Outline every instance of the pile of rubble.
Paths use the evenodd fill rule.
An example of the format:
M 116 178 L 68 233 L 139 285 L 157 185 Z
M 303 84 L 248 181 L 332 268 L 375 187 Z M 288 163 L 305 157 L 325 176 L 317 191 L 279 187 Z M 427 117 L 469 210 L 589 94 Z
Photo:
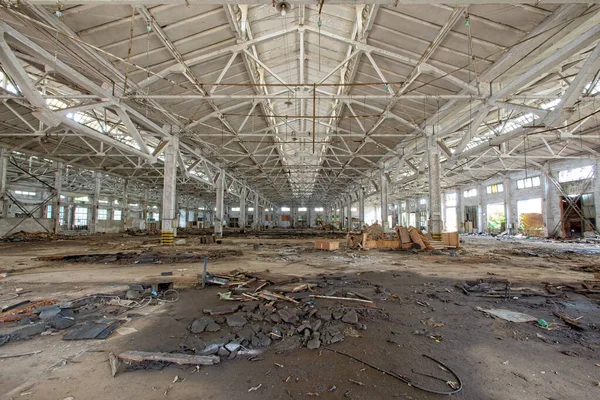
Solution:
M 276 351 L 285 351 L 301 347 L 317 349 L 322 345 L 332 344 L 343 341 L 346 336 L 361 337 L 360 331 L 368 329 L 364 319 L 376 312 L 374 300 L 358 293 L 346 291 L 339 287 L 348 283 L 344 278 L 321 277 L 305 281 L 300 278 L 268 273 L 256 273 L 250 274 L 234 271 L 227 275 L 207 275 L 206 283 L 217 284 L 230 291 L 219 293 L 221 299 L 232 302 L 232 305 L 204 309 L 205 316 L 195 319 L 188 327 L 190 333 L 217 332 L 230 327 L 230 332 L 217 339 L 206 342 L 201 349 L 196 350 L 196 355 L 216 355 L 228 358 L 235 358 L 239 350 L 258 349 L 273 346 Z M 324 306 L 316 303 L 334 299 L 336 305 Z M 347 303 L 343 307 L 340 303 Z
M 265 348 L 273 345 L 276 351 L 286 351 L 302 347 L 317 349 L 323 344 L 331 344 L 343 341 L 346 336 L 361 337 L 359 330 L 367 330 L 367 325 L 359 321 L 359 314 L 363 311 L 350 308 L 338 307 L 332 309 L 324 308 L 317 308 L 313 301 L 307 301 L 292 307 L 276 302 L 263 303 L 253 302 L 243 306 L 238 305 L 213 308 L 202 310 L 207 315 L 194 320 L 188 328 L 191 333 L 196 334 L 221 331 L 225 327 L 231 328 L 230 332 L 219 338 L 205 342 L 202 348 L 196 350 L 196 355 L 217 355 L 230 359 L 235 358 L 239 350 Z

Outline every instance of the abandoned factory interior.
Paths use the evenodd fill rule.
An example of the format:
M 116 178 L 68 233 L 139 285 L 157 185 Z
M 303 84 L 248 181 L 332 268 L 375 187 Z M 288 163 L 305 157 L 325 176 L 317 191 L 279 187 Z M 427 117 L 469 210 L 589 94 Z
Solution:
M 592 0 L 345 0 L 0 0 L 0 400 L 337 399 L 591 400 L 600 398 L 600 4 Z

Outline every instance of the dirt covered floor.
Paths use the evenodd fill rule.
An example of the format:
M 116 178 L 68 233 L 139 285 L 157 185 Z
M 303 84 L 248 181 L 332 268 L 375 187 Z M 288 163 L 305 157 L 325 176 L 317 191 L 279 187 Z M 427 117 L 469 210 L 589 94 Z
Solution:
M 451 391 L 460 384 L 450 372 L 422 355 L 434 357 L 456 373 L 464 385 L 456 399 L 596 399 L 600 397 L 600 286 L 598 272 L 600 245 L 465 236 L 463 249 L 425 252 L 380 250 L 358 251 L 313 251 L 315 235 L 289 234 L 283 237 L 247 234 L 223 238 L 221 244 L 201 245 L 199 236 L 187 235 L 186 243 L 168 248 L 157 246 L 158 237 L 117 235 L 83 236 L 59 240 L 0 243 L 1 270 L 8 272 L 0 281 L 0 307 L 46 300 L 45 313 L 29 312 L 21 321 L 10 321 L 11 309 L 0 314 L 0 343 L 0 374 L 0 397 L 8 399 L 306 399 L 436 399 L 444 396 L 416 389 L 400 381 L 398 377 L 436 391 Z M 249 298 L 247 302 L 221 300 L 218 294 L 233 289 L 211 285 L 202 290 L 197 286 L 205 255 L 209 258 L 208 273 L 238 278 L 259 277 L 247 286 L 259 287 L 263 279 L 280 281 L 249 292 L 251 298 L 264 289 L 296 300 Z M 126 350 L 214 356 L 221 362 L 207 366 L 122 362 L 113 379 L 108 353 L 121 354 Z M 64 340 L 80 326 L 98 322 L 114 324 L 105 339 Z M 146 304 L 151 286 L 172 281 L 177 291 Z M 531 317 L 529 322 L 512 322 L 491 314 L 499 309 L 519 312 Z M 127 291 L 132 288 L 144 291 L 134 302 L 126 302 Z M 234 312 L 211 315 L 204 312 L 232 305 Z M 393 374 L 396 378 L 332 350 L 342 352 Z M 348 298 L 342 301 L 313 295 Z M 2 358 L 25 353 L 35 353 L 18 357 Z

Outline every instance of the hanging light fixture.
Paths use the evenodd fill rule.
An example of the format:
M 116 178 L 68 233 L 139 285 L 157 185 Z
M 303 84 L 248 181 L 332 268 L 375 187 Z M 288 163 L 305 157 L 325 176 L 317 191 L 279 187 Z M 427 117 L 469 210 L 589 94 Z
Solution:
M 275 5 L 276 10 L 279 12 L 282 17 L 285 17 L 288 11 L 292 8 L 290 4 L 289 3 L 285 1 L 281 1 Z

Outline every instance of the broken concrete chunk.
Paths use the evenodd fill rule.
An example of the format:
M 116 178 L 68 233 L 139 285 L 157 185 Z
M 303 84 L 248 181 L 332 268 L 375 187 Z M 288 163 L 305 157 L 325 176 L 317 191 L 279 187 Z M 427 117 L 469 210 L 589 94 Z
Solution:
M 359 323 L 358 322 L 358 316 L 355 310 L 352 310 L 348 312 L 342 317 L 342 321 L 346 323 L 353 324 Z
M 197 349 L 196 354 L 197 355 L 204 356 L 213 355 L 217 353 L 220 347 L 218 344 L 209 344 L 203 349 L 198 351 Z
M 38 323 L 37 324 L 33 324 L 16 330 L 11 332 L 10 337 L 11 341 L 21 340 L 25 340 L 37 335 L 41 334 L 46 328 L 46 323 Z
M 244 340 L 246 340 L 251 341 L 254 334 L 253 330 L 248 326 L 247 326 L 237 333 L 238 337 Z
M 219 356 L 223 357 L 227 357 L 231 354 L 230 353 L 225 347 L 220 347 L 217 353 Z
M 72 318 L 68 318 L 62 317 L 59 313 L 55 318 L 50 321 L 49 322 L 50 326 L 55 329 L 60 330 L 66 329 L 74 325 L 75 323 L 74 319 Z
M 341 334 L 339 334 L 332 337 L 330 343 L 332 344 L 343 341 L 344 340 L 344 336 Z
M 48 320 L 52 319 L 61 312 L 61 309 L 57 306 L 56 306 L 49 308 L 45 309 L 39 313 L 39 318 L 42 320 Z
M 261 328 L 259 324 L 253 324 L 251 325 L 251 329 L 252 329 L 254 333 L 256 333 L 260 332 Z
M 319 319 L 315 321 L 311 324 L 311 329 L 313 332 L 317 331 L 321 328 L 322 324 L 322 321 Z
M 221 329 L 220 325 L 215 322 L 210 322 L 206 327 L 205 331 L 208 332 L 217 332 L 221 330 Z
M 203 309 L 204 314 L 215 315 L 221 315 L 230 314 L 236 312 L 240 307 L 240 305 L 223 305 L 225 306 L 221 306 L 212 308 L 207 308 Z
M 238 343 L 234 342 L 231 342 L 227 344 L 226 343 L 225 348 L 230 352 L 237 352 L 237 350 L 242 346 Z
M 212 318 L 208 317 L 201 317 L 201 318 L 194 320 L 189 327 L 190 332 L 197 334 L 204 332 L 208 325 L 215 322 Z
M 311 350 L 314 350 L 319 348 L 321 344 L 320 340 L 318 339 L 312 339 L 307 342 L 307 348 Z
M 226 317 L 227 325 L 230 327 L 240 327 L 244 326 L 247 322 L 246 318 L 241 314 L 233 314 L 235 315 L 230 315 Z
M 277 311 L 277 313 L 285 323 L 295 323 L 297 320 L 296 310 L 294 309 L 282 309 Z
M 340 309 L 335 309 L 337 310 L 333 310 L 332 315 L 333 319 L 337 320 L 341 319 L 344 315 L 344 311 Z
M 330 321 L 332 318 L 332 312 L 329 310 L 323 309 L 321 309 L 317 311 L 317 317 L 325 321 Z
M 277 314 L 272 314 L 270 317 L 271 321 L 277 323 L 281 322 L 281 317 Z

